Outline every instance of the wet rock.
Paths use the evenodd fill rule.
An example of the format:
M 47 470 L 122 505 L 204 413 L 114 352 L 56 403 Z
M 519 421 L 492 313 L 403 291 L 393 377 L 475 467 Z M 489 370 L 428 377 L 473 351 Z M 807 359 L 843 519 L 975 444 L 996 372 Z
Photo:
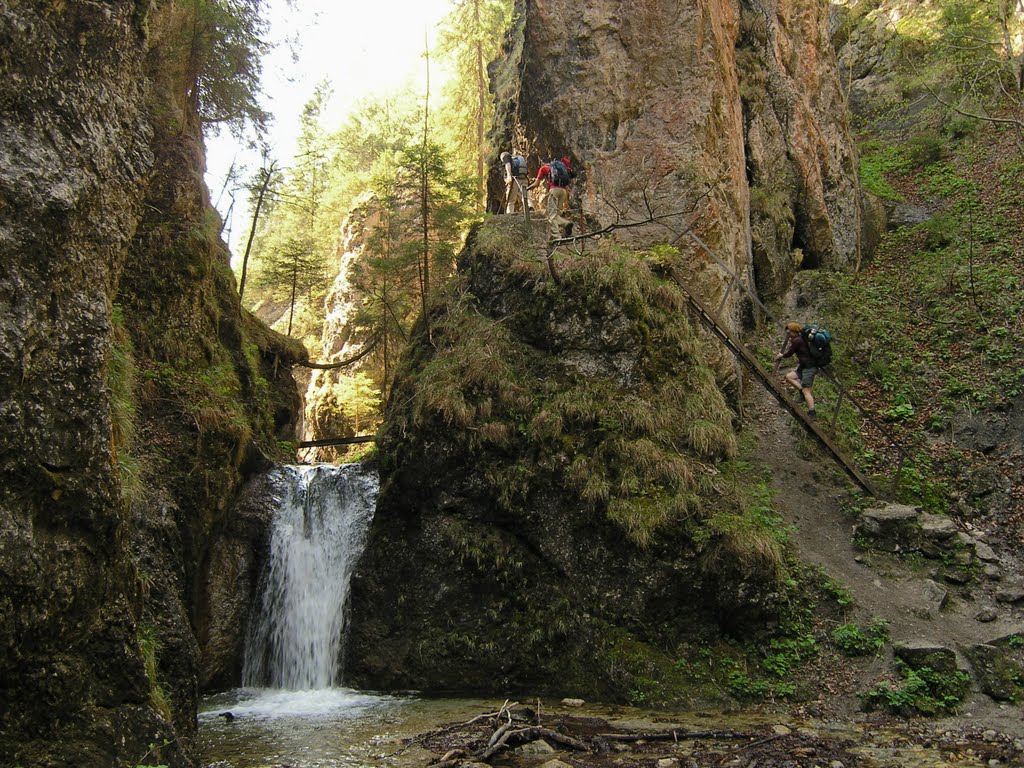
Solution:
M 908 643 L 893 643 L 893 649 L 894 655 L 913 669 L 929 668 L 941 674 L 951 674 L 957 671 L 956 655 L 954 651 L 946 647 L 933 644 L 910 642 Z
M 582 707 L 585 703 L 584 699 L 574 698 L 563 698 L 560 703 L 564 706 L 577 708 L 578 707 Z

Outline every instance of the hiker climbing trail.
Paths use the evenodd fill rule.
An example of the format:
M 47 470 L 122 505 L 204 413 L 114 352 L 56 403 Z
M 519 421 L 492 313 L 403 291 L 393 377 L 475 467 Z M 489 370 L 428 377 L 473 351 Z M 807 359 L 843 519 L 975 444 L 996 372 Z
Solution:
M 737 287 L 749 296 L 769 321 L 774 321 L 771 313 L 751 289 L 743 285 L 736 274 L 720 259 L 716 253 L 691 230 L 687 228 L 685 235 L 714 260 L 729 276 L 729 283 L 716 313 L 708 308 L 687 286 L 681 275 L 676 274 L 676 283 L 684 292 L 691 308 L 700 320 L 764 386 L 786 411 L 790 412 L 811 436 L 815 438 L 853 480 L 870 495 L 879 499 L 884 498 L 876 487 L 840 449 L 838 445 L 820 428 L 815 420 L 799 409 L 778 380 L 766 371 L 751 351 L 730 333 L 718 318 L 729 297 Z M 833 413 L 837 416 L 845 398 L 866 416 L 870 416 L 837 380 L 831 379 L 840 395 Z M 902 470 L 905 452 L 901 451 L 899 464 L 896 470 L 896 484 Z
M 753 354 L 720 323 L 717 318 L 681 281 L 677 282 L 686 295 L 689 304 L 703 324 L 740 360 L 785 409 L 791 413 L 810 435 L 825 447 L 851 478 L 871 496 L 880 497 L 879 493 L 871 482 L 819 427 L 817 423 L 796 405 L 777 379 L 762 367 Z

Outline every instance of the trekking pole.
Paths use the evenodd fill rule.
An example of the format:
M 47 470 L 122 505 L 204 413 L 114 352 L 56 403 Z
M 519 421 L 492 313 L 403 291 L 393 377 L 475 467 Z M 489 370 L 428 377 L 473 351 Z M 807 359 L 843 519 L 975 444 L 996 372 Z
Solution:
M 523 189 L 522 185 L 518 179 L 515 179 L 515 183 L 517 184 L 523 205 L 524 213 L 524 218 L 527 234 L 527 239 L 532 242 L 532 225 L 530 217 L 530 205 L 528 189 Z

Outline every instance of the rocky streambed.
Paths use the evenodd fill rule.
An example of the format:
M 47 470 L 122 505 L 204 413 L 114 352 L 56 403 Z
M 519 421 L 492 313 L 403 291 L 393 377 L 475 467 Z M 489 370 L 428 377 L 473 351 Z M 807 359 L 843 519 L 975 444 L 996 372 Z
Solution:
M 938 766 L 1014 766 L 1024 762 L 1024 729 L 1015 729 L 1012 717 L 1000 719 L 1001 725 L 963 717 L 953 720 L 901 720 L 881 715 L 857 714 L 849 717 L 811 716 L 806 711 L 706 712 L 667 713 L 624 707 L 597 706 L 575 701 L 489 702 L 485 700 L 376 696 L 343 689 L 328 691 L 261 694 L 242 691 L 213 698 L 206 701 L 200 727 L 203 762 L 209 768 L 331 768 L 338 766 L 434 766 L 438 768 L 466 768 L 492 765 L 555 768 L 598 766 L 661 768 L 687 768 L 691 766 L 874 768 L 934 768 Z

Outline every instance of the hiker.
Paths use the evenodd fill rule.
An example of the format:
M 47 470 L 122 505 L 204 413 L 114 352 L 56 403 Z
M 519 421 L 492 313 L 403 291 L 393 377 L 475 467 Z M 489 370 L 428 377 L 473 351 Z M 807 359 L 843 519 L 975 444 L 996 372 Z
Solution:
M 529 182 L 528 178 L 527 161 L 520 153 L 501 152 L 500 158 L 504 171 L 505 186 L 506 190 L 505 197 L 505 210 L 507 214 L 521 213 L 528 204 L 527 193 Z
M 531 188 L 542 185 L 544 190 L 540 201 L 550 224 L 552 239 L 564 236 L 570 236 L 572 231 L 572 223 L 562 215 L 569 207 L 569 195 L 568 188 L 575 173 L 567 156 L 560 159 L 555 159 L 541 166 Z
M 791 386 L 801 392 L 808 408 L 808 415 L 812 420 L 816 418 L 815 403 L 812 391 L 813 381 L 818 369 L 812 357 L 808 343 L 802 333 L 802 325 L 790 321 L 786 326 L 786 336 L 787 346 L 783 351 L 776 354 L 776 361 L 795 355 L 799 366 L 785 374 L 785 381 Z

